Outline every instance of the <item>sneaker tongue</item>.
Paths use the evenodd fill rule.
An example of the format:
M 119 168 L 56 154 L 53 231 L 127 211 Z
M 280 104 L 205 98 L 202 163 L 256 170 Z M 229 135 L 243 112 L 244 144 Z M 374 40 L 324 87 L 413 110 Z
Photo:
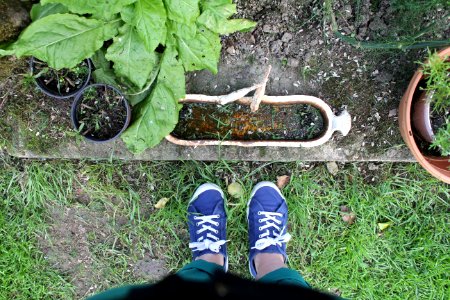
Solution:
M 278 212 L 283 204 L 284 204 L 284 201 L 274 201 L 274 199 L 281 199 L 280 195 L 273 189 L 269 188 L 262 188 L 254 196 L 256 201 L 260 204 L 263 209 L 263 211 L 270 212 Z
M 218 206 L 222 205 L 222 198 L 221 193 L 215 190 L 210 190 L 202 193 L 199 197 L 205 198 L 204 200 L 208 199 L 208 201 L 195 201 L 192 206 L 195 206 L 197 209 L 197 211 L 201 211 L 204 215 L 212 215 L 217 213 L 215 212 L 220 212 L 223 210 Z
M 265 204 L 265 211 L 272 212 L 277 212 L 279 211 L 281 206 L 282 206 L 282 203 L 267 203 L 269 204 Z

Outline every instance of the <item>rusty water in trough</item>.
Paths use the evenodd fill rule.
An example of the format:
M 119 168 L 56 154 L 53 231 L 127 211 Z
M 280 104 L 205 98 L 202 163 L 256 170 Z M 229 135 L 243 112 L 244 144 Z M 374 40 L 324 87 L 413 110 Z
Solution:
M 250 106 L 234 103 L 223 106 L 213 104 L 197 103 L 185 103 L 183 108 L 180 113 L 180 119 L 172 135 L 177 138 L 187 140 L 206 140 L 210 139 L 247 141 L 252 140 L 310 140 L 319 136 L 327 128 L 324 128 L 324 119 L 320 110 L 310 105 L 305 104 L 277 105 L 261 104 L 259 110 L 251 113 Z

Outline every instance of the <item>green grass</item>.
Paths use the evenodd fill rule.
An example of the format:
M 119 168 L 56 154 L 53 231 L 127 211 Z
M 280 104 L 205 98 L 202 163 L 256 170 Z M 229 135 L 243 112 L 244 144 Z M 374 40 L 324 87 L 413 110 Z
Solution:
M 376 181 L 370 184 L 366 183 L 359 164 L 348 164 L 333 178 L 321 163 L 310 170 L 305 170 L 301 163 L 251 163 L 223 162 L 209 163 L 195 162 L 111 163 L 14 161 L 7 159 L 2 164 L 0 172 L 0 184 L 3 196 L 0 208 L 0 299 L 17 299 L 74 298 L 74 283 L 68 274 L 62 274 L 42 257 L 36 237 L 51 233 L 46 228 L 52 222 L 48 217 L 49 207 L 57 204 L 88 211 L 107 218 L 112 236 L 102 239 L 94 232 L 86 232 L 96 270 L 101 270 L 101 277 L 93 292 L 126 283 L 143 282 L 143 278 L 133 274 L 132 265 L 144 255 L 165 259 L 168 268 L 174 272 L 190 260 L 185 212 L 188 200 L 197 186 L 206 181 L 217 183 L 226 191 L 226 183 L 236 181 L 242 184 L 246 195 L 240 199 L 228 199 L 230 271 L 249 278 L 247 267 L 246 208 L 247 198 L 253 185 L 260 180 L 275 180 L 278 175 L 291 174 L 292 180 L 283 190 L 290 209 L 290 232 L 294 237 L 288 245 L 291 267 L 300 271 L 311 285 L 322 290 L 339 289 L 344 297 L 360 299 L 449 299 L 450 256 L 448 250 L 450 233 L 448 215 L 450 194 L 448 186 L 432 178 L 416 164 L 386 164 L 374 173 Z M 356 222 L 350 225 L 342 221 L 340 213 L 340 205 L 347 205 L 356 215 Z M 166 207 L 160 210 L 154 209 L 154 204 L 163 197 L 171 199 Z M 380 233 L 377 224 L 390 221 L 394 224 Z M 80 203 L 78 189 L 90 197 L 90 201 Z
M 57 176 L 53 176 L 54 169 L 47 164 L 31 164 L 24 167 L 2 163 L 0 170 L 0 188 L 2 195 L 0 202 L 0 299 L 69 299 L 73 293 L 72 287 L 65 278 L 50 267 L 38 249 L 36 235 L 40 233 L 46 228 L 42 219 L 44 215 L 44 203 L 51 203 L 58 199 L 65 200 L 68 193 L 67 184 L 60 185 L 60 181 L 70 182 L 70 178 L 66 177 L 66 171 L 57 168 Z

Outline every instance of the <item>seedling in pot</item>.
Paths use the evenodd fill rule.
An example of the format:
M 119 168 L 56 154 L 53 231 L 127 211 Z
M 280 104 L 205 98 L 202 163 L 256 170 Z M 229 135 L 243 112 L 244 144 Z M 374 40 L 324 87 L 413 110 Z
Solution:
M 434 136 L 430 149 L 439 150 L 442 156 L 446 156 L 450 155 L 450 61 L 448 56 L 444 58 L 439 57 L 437 54 L 432 54 L 429 51 L 429 59 L 427 63 L 423 64 L 423 72 L 426 79 L 426 87 L 425 89 L 429 97 L 427 97 L 430 107 L 430 121 Z
M 72 69 L 64 68 L 60 70 L 55 69 L 48 66 L 47 63 L 41 61 L 33 58 L 31 62 L 32 75 L 38 86 L 44 93 L 57 98 L 66 98 L 74 96 L 77 93 L 85 86 L 86 86 L 90 78 L 90 62 L 86 59 Z
M 126 100 L 120 92 L 110 86 L 97 84 L 89 86 L 81 92 L 74 102 L 72 110 L 72 116 L 75 127 L 80 134 L 93 141 L 105 141 L 110 140 L 118 136 L 128 125 L 130 113 L 129 107 Z

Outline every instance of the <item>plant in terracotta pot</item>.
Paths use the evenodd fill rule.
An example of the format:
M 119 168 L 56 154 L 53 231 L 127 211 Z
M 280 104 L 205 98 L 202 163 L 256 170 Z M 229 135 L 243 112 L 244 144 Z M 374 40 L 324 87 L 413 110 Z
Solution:
M 429 60 L 422 65 L 424 74 L 426 81 L 425 93 L 421 100 L 415 103 L 413 114 L 414 123 L 421 138 L 425 141 L 431 144 L 430 149 L 438 152 L 442 156 L 449 156 L 450 154 L 450 73 L 450 61 L 448 56 L 442 58 L 438 55 L 429 53 Z M 422 118 L 423 112 L 426 112 L 425 118 Z
M 430 53 L 428 59 L 414 75 L 400 105 L 399 114 L 400 129 L 403 138 L 415 157 L 422 166 L 435 177 L 447 183 L 450 183 L 450 75 L 450 48 L 446 48 L 440 52 L 433 54 Z

